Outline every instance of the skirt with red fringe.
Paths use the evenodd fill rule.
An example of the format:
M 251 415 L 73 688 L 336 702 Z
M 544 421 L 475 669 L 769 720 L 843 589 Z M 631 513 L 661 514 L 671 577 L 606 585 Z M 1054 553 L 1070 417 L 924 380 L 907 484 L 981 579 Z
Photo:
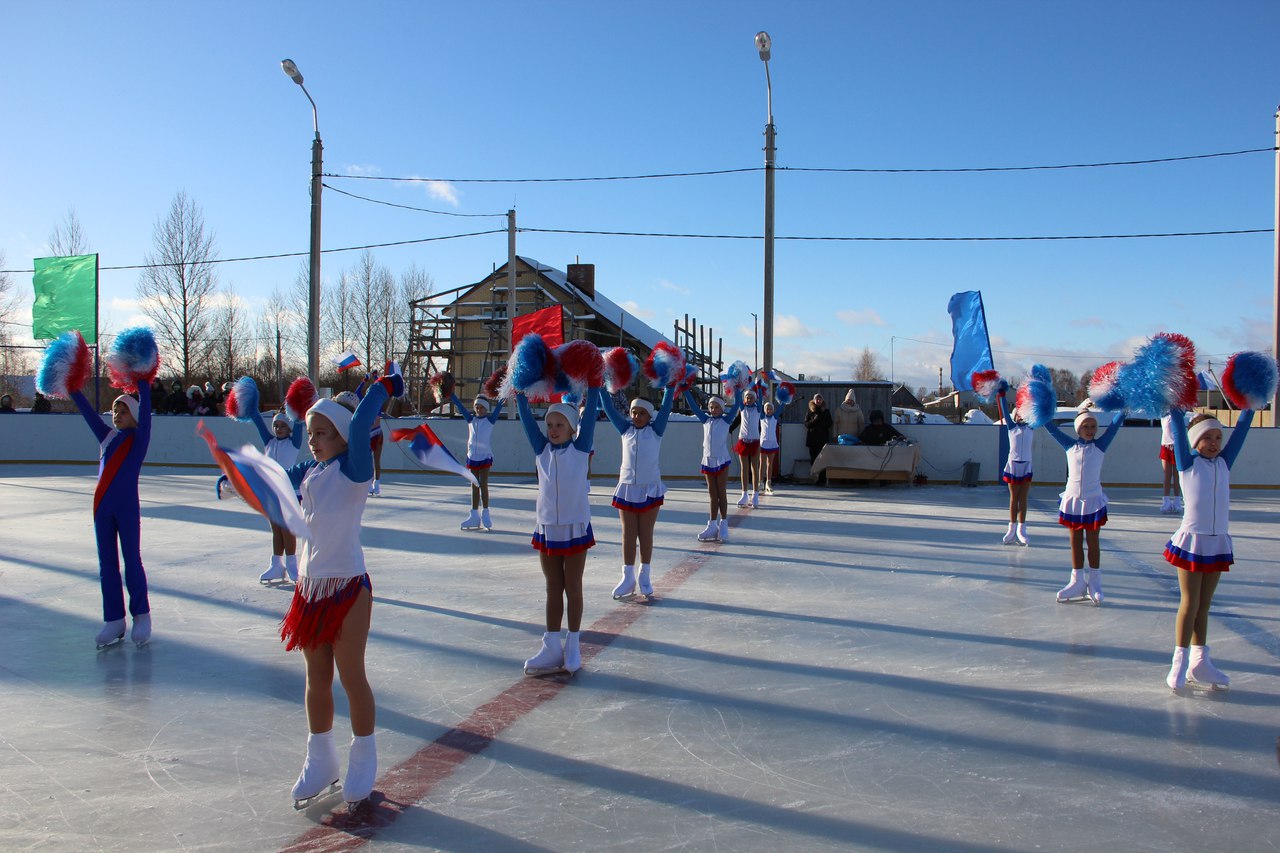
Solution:
M 367 573 L 353 578 L 318 578 L 300 577 L 295 589 L 290 607 L 281 624 L 281 639 L 286 645 L 286 652 L 296 648 L 309 649 L 332 644 L 339 638 L 343 622 L 356 601 L 362 588 L 371 590 L 371 581 Z

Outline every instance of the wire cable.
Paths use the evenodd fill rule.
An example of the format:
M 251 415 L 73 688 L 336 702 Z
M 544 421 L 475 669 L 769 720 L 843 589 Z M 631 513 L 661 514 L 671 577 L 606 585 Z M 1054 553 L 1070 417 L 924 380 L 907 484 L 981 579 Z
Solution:
M 922 236 L 918 237 L 896 236 L 775 236 L 774 240 L 785 241 L 874 242 L 974 242 L 1094 240 L 1217 236 L 1266 233 L 1275 233 L 1273 228 L 1254 229 L 1089 235 L 973 236 Z M 735 240 L 763 240 L 763 235 L 703 234 L 691 233 L 584 230 L 517 227 L 518 232 L 571 234 L 580 235 Z
M 348 192 L 322 182 L 322 186 L 334 192 L 371 203 L 397 208 L 433 214 L 460 217 L 506 217 L 506 213 L 479 214 L 444 211 L 422 208 L 375 199 Z

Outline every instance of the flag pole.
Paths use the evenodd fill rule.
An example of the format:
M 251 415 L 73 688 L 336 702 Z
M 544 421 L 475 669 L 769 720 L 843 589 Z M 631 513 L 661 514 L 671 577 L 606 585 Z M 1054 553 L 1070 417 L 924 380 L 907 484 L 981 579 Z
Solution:
M 95 410 L 101 413 L 100 396 L 100 364 L 99 360 L 100 342 L 99 293 L 100 289 L 99 280 L 99 255 L 94 253 L 95 263 L 94 296 L 95 312 L 94 335 L 94 350 L 95 368 L 94 372 L 95 380 Z

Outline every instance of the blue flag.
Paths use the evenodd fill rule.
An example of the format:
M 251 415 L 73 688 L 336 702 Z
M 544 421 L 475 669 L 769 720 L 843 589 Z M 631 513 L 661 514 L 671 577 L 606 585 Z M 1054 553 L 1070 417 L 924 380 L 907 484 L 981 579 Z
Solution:
M 951 376 L 953 387 L 957 390 L 972 390 L 971 377 L 976 371 L 995 370 L 980 290 L 955 293 L 949 300 L 948 311 L 952 319 L 954 343 L 951 359 Z

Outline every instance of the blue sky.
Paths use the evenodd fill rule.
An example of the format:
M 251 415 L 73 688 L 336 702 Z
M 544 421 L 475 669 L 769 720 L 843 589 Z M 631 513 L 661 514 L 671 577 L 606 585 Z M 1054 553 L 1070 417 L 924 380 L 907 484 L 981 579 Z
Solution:
M 764 71 L 752 41 L 757 29 L 769 31 L 779 168 L 919 169 L 1100 163 L 1269 148 L 1280 91 L 1280 5 L 1273 2 L 723 2 L 117 3 L 53 2 L 10 5 L 1 54 L 0 243 L 8 270 L 26 270 L 73 207 L 103 266 L 138 264 L 152 248 L 152 228 L 180 189 L 200 205 L 223 258 L 307 251 L 311 106 L 278 66 L 284 56 L 296 60 L 316 101 L 329 174 L 440 179 L 434 185 L 328 178 L 333 187 L 386 201 L 460 214 L 501 214 L 514 205 L 521 228 L 762 235 L 764 174 L 574 183 L 465 183 L 457 179 L 611 176 L 760 167 L 766 111 Z M 933 387 L 950 354 L 949 295 L 981 289 L 999 370 L 1020 375 L 1034 362 L 1081 371 L 1123 355 L 1156 330 L 1182 331 L 1218 366 L 1236 349 L 1270 349 L 1273 306 L 1273 237 L 1264 233 L 1190 238 L 1002 242 L 827 242 L 778 240 L 775 279 L 776 366 L 790 372 L 847 377 L 865 345 L 899 381 Z M 775 230 L 779 237 L 972 237 L 1125 234 L 1270 228 L 1274 225 L 1275 158 L 1268 152 L 1155 165 L 1013 172 L 841 174 L 779 171 Z M 597 265 L 597 288 L 665 333 L 686 313 L 724 334 L 727 355 L 753 360 L 752 312 L 762 311 L 762 242 L 520 233 L 518 252 L 561 268 L 577 259 Z M 503 228 L 504 218 L 464 218 L 393 209 L 325 191 L 323 245 L 331 249 Z M 504 233 L 376 250 L 377 260 L 396 272 L 416 263 L 442 290 L 474 282 L 506 259 Z M 255 307 L 295 278 L 299 260 L 224 263 L 218 274 Z M 117 330 L 136 316 L 136 269 L 102 273 L 103 313 Z M 324 255 L 324 280 L 355 264 L 355 252 Z M 30 274 L 12 276 L 29 295 Z

